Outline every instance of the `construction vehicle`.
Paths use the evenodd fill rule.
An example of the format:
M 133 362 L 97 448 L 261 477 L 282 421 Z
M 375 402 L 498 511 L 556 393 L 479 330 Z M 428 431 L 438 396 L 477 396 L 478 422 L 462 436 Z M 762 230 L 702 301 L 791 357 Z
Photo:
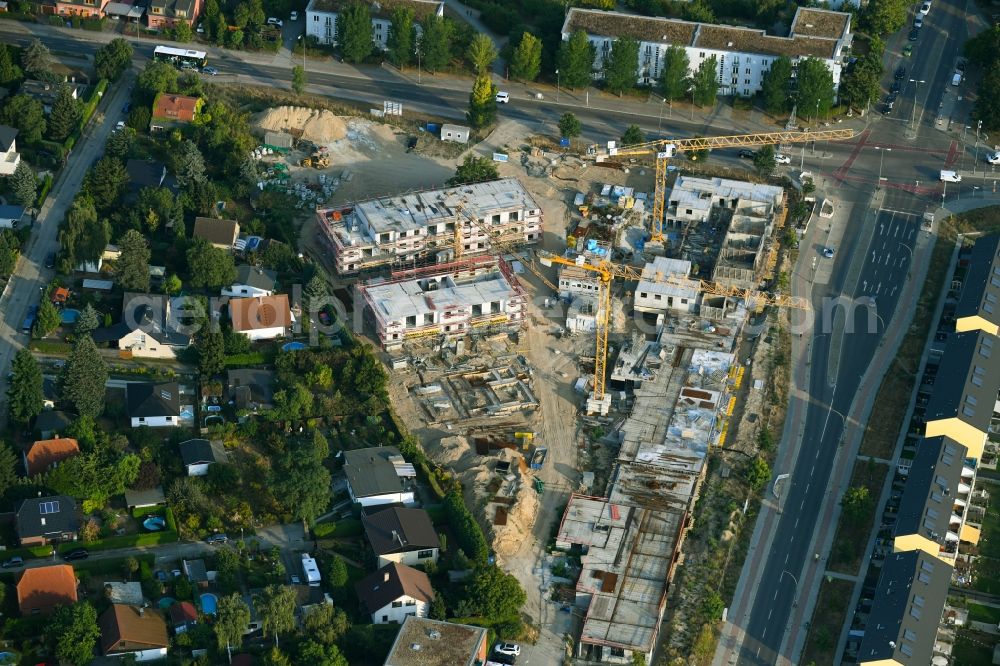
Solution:
M 548 451 L 547 447 L 542 446 L 536 448 L 533 453 L 530 462 L 531 469 L 540 470 L 544 465 Z
M 606 150 L 591 146 L 588 152 L 599 163 L 617 156 L 632 156 L 648 154 L 655 154 L 655 181 L 652 217 L 649 230 L 651 242 L 662 242 L 666 239 L 663 231 L 664 221 L 664 209 L 666 197 L 666 179 L 669 161 L 676 153 L 708 150 L 720 148 L 791 144 L 830 140 L 846 140 L 855 136 L 856 132 L 852 129 L 826 129 L 815 131 L 789 131 L 678 139 L 666 138 L 620 148 L 610 141 Z
M 611 402 L 605 391 L 608 340 L 611 312 L 610 296 L 612 280 L 616 278 L 635 281 L 643 279 L 642 268 L 612 263 L 609 259 L 603 259 L 596 263 L 588 263 L 583 254 L 574 259 L 559 256 L 545 251 L 538 251 L 540 264 L 547 267 L 556 264 L 575 267 L 598 274 L 599 284 L 595 332 L 596 339 L 594 387 L 591 397 L 593 404 Z M 703 293 L 744 299 L 749 304 L 770 305 L 808 310 L 812 307 L 807 299 L 768 293 L 691 278 L 681 278 L 656 274 L 652 281 L 693 286 Z
M 317 168 L 317 169 L 329 167 L 330 163 L 329 155 L 324 152 L 316 151 L 309 157 L 303 158 L 300 163 L 300 166 Z

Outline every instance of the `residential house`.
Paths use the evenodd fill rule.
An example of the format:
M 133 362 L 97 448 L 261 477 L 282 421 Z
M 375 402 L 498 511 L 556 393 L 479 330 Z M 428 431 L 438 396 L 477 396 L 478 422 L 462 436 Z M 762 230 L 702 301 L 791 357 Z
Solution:
M 78 602 L 78 585 L 73 566 L 65 564 L 25 569 L 19 576 L 16 587 L 19 610 L 22 616 L 50 613 L 60 606 L 72 604 Z
M 413 616 L 406 616 L 385 661 L 383 666 L 478 666 L 485 663 L 490 650 L 490 645 L 486 628 Z
M 929 438 L 944 435 L 964 446 L 969 457 L 980 459 L 983 453 L 997 397 L 997 379 L 1000 375 L 1000 344 L 992 334 L 974 330 L 950 335 L 940 360 L 942 371 L 937 374 L 925 413 L 925 436 Z
M 67 82 L 57 83 L 34 80 L 25 80 L 21 85 L 19 93 L 27 95 L 42 103 L 44 113 L 47 115 L 51 113 L 52 107 L 58 96 L 62 86 L 67 86 L 73 99 L 81 99 L 85 89 L 84 85 L 73 82 Z
M 632 37 L 640 43 L 636 81 L 640 84 L 653 86 L 660 77 L 667 49 L 672 46 L 684 47 L 689 63 L 689 74 L 693 75 L 703 62 L 715 56 L 720 94 L 750 97 L 761 89 L 763 78 L 778 57 L 787 56 L 795 64 L 804 57 L 816 57 L 831 70 L 835 88 L 839 86 L 842 71 L 850 52 L 852 37 L 849 13 L 800 7 L 793 18 L 789 36 L 768 35 L 764 30 L 577 8 L 569 8 L 561 31 L 564 42 L 576 31 L 584 31 L 596 53 L 593 72 L 599 77 L 604 62 L 619 37 Z M 807 115 L 808 109 L 799 109 L 802 115 Z
M 416 473 L 413 465 L 406 462 L 396 447 L 390 446 L 359 449 L 344 452 L 344 470 L 351 500 L 365 507 L 395 503 L 412 506 L 416 503 L 415 486 Z
M 16 137 L 19 131 L 18 129 L 4 125 L 0 125 L 0 176 L 12 175 L 20 161 L 20 156 L 17 151 L 16 146 Z
M 238 222 L 233 220 L 200 217 L 196 217 L 192 237 L 196 239 L 204 239 L 214 247 L 228 251 L 232 251 L 234 244 L 239 236 L 240 226 Z
M 171 298 L 165 295 L 126 292 L 123 297 L 121 320 L 116 324 L 93 331 L 92 338 L 96 344 L 112 346 L 135 357 L 146 358 L 175 359 L 178 353 L 190 345 L 191 337 L 181 331 L 180 312 L 175 312 L 174 306 L 180 309 L 184 302 L 182 298 Z
M 252 298 L 237 298 L 229 301 L 229 312 L 233 331 L 247 336 L 251 341 L 270 340 L 290 334 L 294 318 L 291 311 L 287 294 L 275 294 L 275 295 Z
M 55 0 L 55 13 L 64 16 L 71 16 L 96 19 L 101 18 L 107 6 L 111 0 Z
M 26 211 L 25 207 L 14 205 L 0 205 L 0 228 L 7 229 L 16 229 L 20 223 L 24 220 Z M 0 155 L 1 160 L 3 155 Z M 0 162 L 1 167 L 3 162 Z
M 157 131 L 183 124 L 190 123 L 201 110 L 203 103 L 201 98 L 168 93 L 158 93 L 154 100 L 151 114 L 150 131 Z
M 952 566 L 921 550 L 914 550 L 904 553 L 893 553 L 886 557 L 880 575 L 857 656 L 857 661 L 861 666 L 925 665 L 934 663 L 936 636 L 951 580 Z
M 186 560 L 185 558 L 182 562 L 183 572 L 190 582 L 200 587 L 207 587 L 209 580 L 208 570 L 204 559 Z
M 371 17 L 373 43 L 380 50 L 387 50 L 389 29 L 393 10 L 400 7 L 410 9 L 413 13 L 418 35 L 420 30 L 419 23 L 431 16 L 444 17 L 444 3 L 438 0 L 368 0 L 367 3 Z M 338 15 L 350 4 L 350 0 L 310 0 L 306 10 L 306 35 L 316 37 L 322 44 L 333 45 L 337 40 Z
M 390 563 L 358 582 L 355 587 L 363 612 L 369 614 L 373 624 L 402 623 L 407 616 L 425 617 L 430 603 L 435 596 L 428 578 L 424 572 L 408 566 L 395 563 Z
M 198 623 L 198 612 L 194 605 L 188 601 L 181 601 L 170 606 L 169 612 L 171 625 L 176 635 L 184 632 L 190 627 Z
M 141 582 L 137 581 L 124 582 L 120 581 L 106 581 L 104 584 L 104 596 L 111 604 L 123 604 L 137 606 L 142 606 L 145 602 Z
M 161 485 L 154 488 L 142 490 L 126 490 L 124 494 L 125 502 L 128 509 L 132 511 L 137 508 L 147 508 L 166 504 L 166 499 Z
M 225 296 L 236 297 L 246 297 L 271 296 L 274 292 L 276 280 L 276 273 L 270 270 L 247 265 L 239 265 L 237 269 L 237 275 L 235 281 L 230 285 L 222 289 L 221 294 Z
M 227 370 L 227 393 L 228 401 L 238 410 L 256 411 L 260 409 L 270 409 L 273 405 L 273 398 L 275 379 L 275 374 L 272 370 L 244 368 Z
M 100 617 L 98 623 L 101 631 L 100 650 L 102 656 L 119 657 L 131 655 L 139 662 L 158 660 L 166 657 L 169 644 L 166 622 L 160 613 L 152 608 L 137 607 L 121 604 L 113 604 Z
M 384 507 L 376 506 L 364 513 L 362 517 L 363 526 L 370 545 L 378 558 L 378 563 L 380 567 L 394 562 L 411 566 L 416 566 L 429 562 L 437 562 L 440 544 L 438 536 L 427 512 L 421 508 Z
M 67 429 L 76 418 L 76 416 L 62 411 L 52 410 L 54 411 L 44 411 L 37 415 L 35 419 L 35 430 L 39 435 L 40 439 L 47 439 L 56 437 Z
M 44 545 L 55 542 L 75 540 L 79 526 L 74 498 L 66 496 L 46 496 L 22 500 L 17 506 L 15 522 L 19 545 L 23 547 Z
M 77 440 L 70 438 L 55 438 L 35 441 L 23 451 L 22 455 L 27 477 L 32 477 L 42 473 L 57 465 L 61 462 L 80 453 Z
M 159 29 L 172 28 L 183 21 L 192 27 L 200 15 L 203 5 L 202 0 L 151 0 L 146 16 L 149 29 Z
M 179 451 L 188 476 L 207 476 L 209 466 L 214 463 L 228 463 L 228 458 L 222 442 L 218 440 L 212 441 L 204 439 L 192 439 L 179 443 Z
M 126 394 L 127 411 L 133 428 L 143 426 L 159 427 L 166 426 L 178 426 L 180 418 L 180 406 L 179 385 L 175 382 L 157 384 L 142 382 L 136 382 L 127 384 Z
M 175 179 L 169 175 L 165 164 L 158 161 L 138 159 L 129 159 L 126 163 L 126 169 L 129 175 L 128 195 L 133 198 L 144 188 L 155 188 L 164 187 L 175 193 L 179 190 Z
M 981 330 L 996 336 L 1000 335 L 1000 234 L 995 234 L 977 239 L 968 257 L 962 262 L 967 264 L 967 270 L 963 280 L 959 301 L 955 309 L 955 328 L 957 332 Z
M 59 398 L 58 382 L 55 378 L 43 377 L 42 394 L 43 392 L 43 408 L 47 410 L 53 410 Z

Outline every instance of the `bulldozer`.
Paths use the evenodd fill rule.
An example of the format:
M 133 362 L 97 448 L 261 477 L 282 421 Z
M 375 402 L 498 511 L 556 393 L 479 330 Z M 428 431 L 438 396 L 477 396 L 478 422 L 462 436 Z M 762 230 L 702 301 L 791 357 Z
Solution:
M 330 160 L 328 154 L 316 151 L 309 157 L 303 158 L 300 162 L 300 166 L 305 167 L 310 167 L 319 169 L 330 167 Z

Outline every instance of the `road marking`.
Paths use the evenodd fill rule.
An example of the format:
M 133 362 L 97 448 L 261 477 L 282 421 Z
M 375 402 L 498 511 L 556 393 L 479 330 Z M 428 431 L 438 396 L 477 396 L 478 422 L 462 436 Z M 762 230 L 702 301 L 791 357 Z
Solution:
M 773 612 L 773 606 L 772 609 L 769 611 L 768 618 L 766 619 L 770 620 L 772 616 Z
M 815 468 L 815 462 L 812 467 L 810 472 L 810 476 L 813 476 Z
M 797 517 L 794 526 L 793 524 L 793 529 L 797 529 L 797 528 L 799 521 L 799 517 Z
M 786 553 L 785 563 L 787 564 L 788 561 L 790 556 L 790 553 Z

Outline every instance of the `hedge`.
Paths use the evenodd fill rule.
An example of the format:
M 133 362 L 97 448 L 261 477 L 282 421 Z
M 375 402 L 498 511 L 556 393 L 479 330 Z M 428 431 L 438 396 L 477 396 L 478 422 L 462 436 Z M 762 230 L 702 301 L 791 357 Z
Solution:
M 235 367 L 253 365 L 263 365 L 267 363 L 267 358 L 265 353 L 261 352 L 252 352 L 244 354 L 236 354 L 225 357 L 225 363 L 226 367 Z
M 43 180 L 42 185 L 37 198 L 37 208 L 41 209 L 53 185 L 53 178 L 51 174 L 46 174 Z
M 461 491 L 452 489 L 444 498 L 444 509 L 448 522 L 455 534 L 459 546 L 468 557 L 478 564 L 485 564 L 489 556 L 489 548 L 484 534 L 479 524 L 469 510 L 464 501 Z
M 43 546 L 38 546 L 4 550 L 0 552 L 0 559 L 5 560 L 17 556 L 19 556 L 25 559 L 32 558 L 50 557 L 51 553 L 51 545 L 45 545 Z
M 125 562 L 129 556 L 118 558 L 113 558 L 89 561 L 78 561 L 73 563 L 74 568 L 79 572 L 86 572 L 91 575 L 102 574 L 113 574 L 122 572 Z M 141 573 L 144 564 L 151 568 L 155 562 L 155 555 L 151 554 L 145 554 L 132 556 L 139 561 Z
M 363 526 L 361 520 L 350 518 L 339 520 L 340 521 L 318 523 L 313 527 L 312 531 L 315 538 L 334 538 L 338 537 L 342 538 L 360 536 L 363 532 Z
M 102 540 L 89 543 L 78 542 L 61 544 L 58 548 L 58 553 L 64 553 L 82 547 L 90 551 L 99 551 L 148 546 L 171 543 L 178 541 L 178 535 L 176 531 L 165 530 L 162 531 L 110 537 Z

